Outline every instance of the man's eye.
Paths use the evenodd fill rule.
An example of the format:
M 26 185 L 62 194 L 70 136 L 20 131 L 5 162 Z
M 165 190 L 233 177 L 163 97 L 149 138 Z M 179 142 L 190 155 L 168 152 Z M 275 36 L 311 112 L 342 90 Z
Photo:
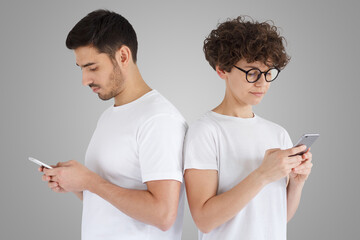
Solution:
M 97 69 L 97 67 L 93 68 L 89 68 L 90 71 L 96 71 Z

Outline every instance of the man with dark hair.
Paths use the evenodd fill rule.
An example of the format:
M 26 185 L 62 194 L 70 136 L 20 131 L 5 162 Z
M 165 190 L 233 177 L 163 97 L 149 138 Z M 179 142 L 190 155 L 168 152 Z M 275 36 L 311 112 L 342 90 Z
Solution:
M 56 192 L 74 192 L 83 202 L 82 231 L 82 239 L 146 239 L 150 240 L 173 239 L 181 239 L 183 211 L 182 158 L 182 147 L 187 125 L 185 120 L 174 106 L 155 90 L 151 89 L 143 80 L 136 64 L 137 42 L 136 34 L 130 23 L 119 14 L 104 10 L 98 10 L 90 13 L 75 25 L 68 35 L 66 42 L 67 48 L 75 50 L 76 64 L 82 69 L 82 84 L 88 86 L 103 100 L 114 98 L 115 104 L 106 110 L 101 116 L 87 150 L 85 160 L 85 166 L 73 160 L 59 163 L 52 169 L 38 169 L 44 172 L 43 180 L 48 182 L 49 187 Z

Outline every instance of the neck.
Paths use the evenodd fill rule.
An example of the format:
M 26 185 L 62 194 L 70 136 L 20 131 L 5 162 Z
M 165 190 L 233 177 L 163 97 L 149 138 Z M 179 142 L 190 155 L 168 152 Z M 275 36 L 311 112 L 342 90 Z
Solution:
M 135 65 L 134 65 L 125 78 L 124 82 L 124 86 L 122 90 L 119 94 L 114 97 L 114 106 L 120 106 L 131 102 L 139 98 L 145 94 L 152 90 L 145 82 L 142 77 L 137 66 Z
M 243 102 L 239 100 L 227 93 L 226 93 L 224 98 L 220 105 L 213 109 L 214 112 L 225 115 L 237 117 L 242 118 L 250 118 L 254 117 L 254 115 L 252 110 L 252 106 Z

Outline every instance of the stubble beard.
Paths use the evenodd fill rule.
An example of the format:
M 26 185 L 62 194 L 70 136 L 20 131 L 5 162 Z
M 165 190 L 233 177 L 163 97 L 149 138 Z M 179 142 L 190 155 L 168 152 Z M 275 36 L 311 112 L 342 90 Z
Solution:
M 108 77 L 110 78 L 109 86 L 111 86 L 110 92 L 103 94 L 103 95 L 99 93 L 98 95 L 100 99 L 106 101 L 111 99 L 116 96 L 121 92 L 123 85 L 124 80 L 122 76 L 121 71 L 117 63 L 113 63 L 114 66 L 112 74 Z

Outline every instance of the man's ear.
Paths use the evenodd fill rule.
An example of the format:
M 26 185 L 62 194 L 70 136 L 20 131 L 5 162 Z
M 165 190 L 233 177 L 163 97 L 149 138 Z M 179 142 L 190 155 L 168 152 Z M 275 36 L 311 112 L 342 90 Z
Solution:
M 216 67 L 216 71 L 220 78 L 226 80 L 227 76 L 226 72 L 224 70 L 220 69 L 218 65 Z
M 130 61 L 132 61 L 132 58 L 131 51 L 127 46 L 123 45 L 116 51 L 115 55 L 115 59 L 120 67 L 125 68 L 127 67 Z

